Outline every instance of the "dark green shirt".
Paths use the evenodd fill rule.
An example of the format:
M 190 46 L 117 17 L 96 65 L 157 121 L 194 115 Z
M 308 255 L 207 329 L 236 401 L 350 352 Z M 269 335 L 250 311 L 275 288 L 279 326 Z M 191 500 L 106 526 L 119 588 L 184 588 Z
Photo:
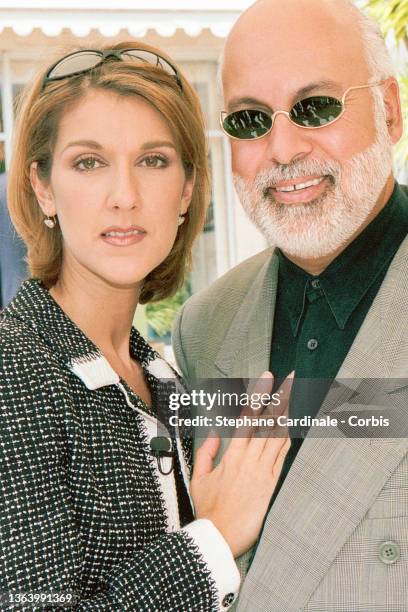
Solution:
M 294 369 L 298 378 L 335 378 L 378 291 L 394 256 L 408 232 L 408 188 L 396 185 L 390 200 L 380 213 L 348 247 L 318 276 L 312 276 L 286 258 L 282 252 L 278 250 L 279 262 L 278 290 L 273 331 L 270 367 L 275 376 L 285 377 Z
M 379 214 L 347 248 L 318 276 L 312 276 L 286 258 L 282 252 L 278 252 L 279 259 L 278 288 L 271 349 L 270 369 L 277 378 L 276 385 L 294 369 L 295 373 L 294 401 L 290 404 L 289 416 L 294 417 L 315 416 L 319 409 L 333 379 L 337 374 L 355 338 L 382 283 L 393 258 L 408 232 L 408 188 L 396 184 L 391 198 Z M 292 431 L 292 445 L 285 462 L 281 477 L 271 502 L 273 502 L 297 454 L 307 430 Z

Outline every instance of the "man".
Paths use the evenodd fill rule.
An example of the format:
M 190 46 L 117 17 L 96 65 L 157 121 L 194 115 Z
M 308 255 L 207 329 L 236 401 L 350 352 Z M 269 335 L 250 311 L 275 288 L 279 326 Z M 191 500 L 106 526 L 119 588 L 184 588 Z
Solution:
M 24 261 L 25 252 L 25 248 L 23 243 L 16 233 L 9 216 L 6 199 L 6 174 L 0 174 L 0 310 L 13 298 L 21 283 L 27 277 L 26 265 Z
M 224 94 L 223 127 L 231 139 L 232 161 L 236 189 L 249 216 L 274 246 L 234 268 L 207 290 L 191 298 L 179 314 L 173 331 L 176 357 L 187 383 L 206 377 L 256 378 L 266 369 L 282 379 L 295 369 L 295 379 L 337 379 L 319 410 L 325 415 L 332 405 L 357 408 L 371 396 L 373 405 L 382 404 L 371 390 L 363 393 L 364 379 L 395 380 L 408 374 L 408 191 L 396 184 L 392 171 L 392 147 L 403 133 L 398 88 L 385 46 L 374 24 L 345 0 L 260 0 L 241 16 L 227 40 L 222 71 Z M 313 437 L 304 430 L 292 443 L 278 489 L 274 495 L 261 537 L 239 597 L 238 610 L 254 612 L 334 611 L 339 612 L 408 612 L 408 472 L 407 443 L 405 438 L 350 438 L 350 429 L 339 428 L 337 437 Z M 290 411 L 299 417 L 315 415 L 318 408 L 300 397 Z M 404 416 L 408 402 L 402 386 L 392 395 Z M 248 557 L 240 563 L 245 573 L 249 564 Z

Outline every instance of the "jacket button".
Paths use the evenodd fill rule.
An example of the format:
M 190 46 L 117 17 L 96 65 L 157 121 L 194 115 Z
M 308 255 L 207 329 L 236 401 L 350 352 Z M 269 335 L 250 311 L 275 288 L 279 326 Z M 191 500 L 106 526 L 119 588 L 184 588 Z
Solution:
M 379 558 L 383 563 L 388 564 L 392 564 L 396 562 L 400 557 L 400 547 L 397 542 L 391 541 L 386 541 L 381 544 L 379 548 Z
M 235 599 L 235 594 L 233 593 L 227 593 L 229 594 L 225 595 L 222 601 L 222 606 L 225 608 L 229 607 L 234 601 Z

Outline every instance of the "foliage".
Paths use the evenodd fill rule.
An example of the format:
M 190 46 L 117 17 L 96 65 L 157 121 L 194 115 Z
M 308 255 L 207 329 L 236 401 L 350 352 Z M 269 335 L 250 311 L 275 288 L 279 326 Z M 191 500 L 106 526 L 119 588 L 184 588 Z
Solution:
M 408 0 L 367 0 L 366 5 L 368 9 L 377 20 L 381 23 L 385 33 L 389 33 L 390 29 L 394 31 L 397 41 L 402 41 L 407 39 L 408 9 Z
M 160 336 L 164 336 L 171 331 L 172 325 L 175 317 L 182 304 L 187 300 L 190 295 L 189 285 L 188 280 L 177 293 L 173 296 L 161 301 L 149 304 L 146 307 L 146 314 L 147 320 L 151 328 Z
M 408 0 L 366 0 L 365 6 L 372 15 L 381 24 L 384 34 L 393 31 L 397 42 L 406 46 L 408 51 Z M 401 87 L 401 97 L 405 127 L 405 135 L 396 148 L 397 162 L 399 158 L 403 164 L 408 160 L 408 67 L 404 74 L 399 75 L 399 79 Z

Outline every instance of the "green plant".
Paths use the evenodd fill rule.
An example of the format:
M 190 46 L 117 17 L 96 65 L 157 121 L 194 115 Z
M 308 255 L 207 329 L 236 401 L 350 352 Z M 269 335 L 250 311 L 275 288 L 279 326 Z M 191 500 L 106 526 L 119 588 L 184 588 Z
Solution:
M 405 45 L 408 51 L 408 0 L 366 0 L 365 7 L 372 16 L 377 19 L 381 25 L 385 35 L 393 30 L 397 43 Z M 398 76 L 401 87 L 401 96 L 404 119 L 406 129 L 402 139 L 396 148 L 397 163 L 405 164 L 408 160 L 408 132 L 407 128 L 408 122 L 408 67 L 403 73 Z
M 149 326 L 160 336 L 164 336 L 171 331 L 172 325 L 175 317 L 182 304 L 190 297 L 189 283 L 187 280 L 180 290 L 173 296 L 161 301 L 149 304 L 146 307 L 146 316 Z
M 366 6 L 371 13 L 382 25 L 385 34 L 392 30 L 394 31 L 397 41 L 403 41 L 407 42 L 408 7 L 408 0 L 366 0 Z

